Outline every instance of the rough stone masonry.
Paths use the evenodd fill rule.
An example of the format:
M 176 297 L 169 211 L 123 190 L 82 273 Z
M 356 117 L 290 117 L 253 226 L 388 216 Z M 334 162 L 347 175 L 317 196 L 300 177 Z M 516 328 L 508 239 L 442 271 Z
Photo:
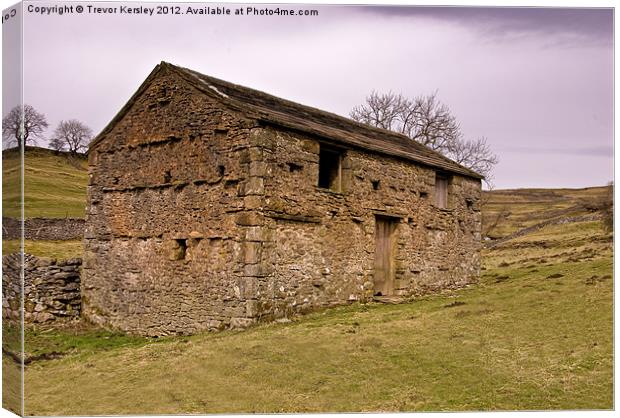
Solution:
M 41 258 L 28 254 L 24 254 L 23 266 L 24 288 L 24 321 L 41 323 L 59 319 L 75 319 L 79 317 L 81 305 L 80 292 L 80 271 L 81 259 L 77 258 L 64 260 L 59 260 L 48 258 Z M 21 318 L 20 310 L 21 306 L 21 291 L 20 274 L 22 267 L 21 257 L 19 253 L 12 253 L 2 257 L 2 298 L 3 318 L 17 320 Z
M 241 327 L 319 308 L 382 297 L 407 298 L 442 289 L 459 287 L 476 280 L 479 273 L 481 176 L 400 135 L 356 123 L 350 120 L 168 64 L 159 64 L 121 111 L 94 141 L 89 149 L 89 181 L 82 282 L 83 314 L 93 321 L 134 333 L 149 335 L 188 334 L 209 329 Z

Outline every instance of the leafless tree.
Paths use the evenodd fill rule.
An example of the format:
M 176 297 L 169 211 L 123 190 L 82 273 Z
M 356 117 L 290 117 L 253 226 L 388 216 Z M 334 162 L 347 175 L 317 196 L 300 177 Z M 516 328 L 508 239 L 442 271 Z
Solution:
M 73 119 L 66 121 L 61 121 L 55 131 L 52 141 L 57 141 L 64 142 L 67 146 L 68 150 L 73 154 L 86 149 L 93 136 L 92 130 L 80 121 Z
M 58 152 L 63 150 L 65 147 L 66 143 L 64 140 L 60 138 L 55 137 L 50 140 L 49 145 L 50 148 Z
M 2 119 L 2 127 L 3 139 L 6 145 L 16 144 L 19 148 L 24 144 L 32 143 L 36 144 L 36 138 L 41 138 L 41 136 L 48 126 L 48 123 L 45 116 L 34 109 L 32 106 L 26 104 L 22 106 L 16 106 Z
M 350 114 L 353 119 L 359 122 L 385 129 L 403 133 L 408 127 L 404 120 L 404 115 L 412 106 L 408 99 L 399 94 L 395 94 L 391 92 L 384 94 L 380 94 L 374 91 L 366 98 L 366 104 L 354 107 Z
M 446 154 L 456 162 L 484 176 L 489 189 L 492 189 L 492 171 L 494 167 L 499 161 L 498 157 L 492 152 L 485 138 L 483 137 L 473 140 L 461 140 L 455 142 Z
M 384 94 L 373 91 L 366 99 L 366 103 L 353 108 L 350 114 L 351 118 L 359 122 L 404 134 L 410 138 L 428 147 L 485 176 L 487 185 L 491 187 L 491 171 L 498 161 L 497 157 L 490 149 L 485 138 L 481 138 L 474 140 L 464 140 L 460 126 L 448 107 L 437 99 L 436 93 L 409 99 L 400 94 L 391 92 Z

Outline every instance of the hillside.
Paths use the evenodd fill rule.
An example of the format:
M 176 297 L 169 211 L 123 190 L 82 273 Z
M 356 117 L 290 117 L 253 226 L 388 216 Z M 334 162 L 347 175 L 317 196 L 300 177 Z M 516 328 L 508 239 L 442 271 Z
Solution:
M 592 214 L 600 207 L 601 202 L 610 197 L 610 186 L 576 189 L 529 189 L 497 190 L 489 192 L 483 192 L 483 203 L 482 207 L 483 223 L 483 235 L 495 239 L 504 237 L 524 228 L 555 219 Z
M 35 147 L 27 147 L 25 155 L 25 180 L 24 184 L 25 204 L 25 217 L 36 217 L 60 218 L 69 217 L 84 218 L 87 178 L 87 164 L 86 157 L 82 155 L 75 157 L 63 152 L 57 154 L 53 151 L 48 149 Z M 19 172 L 19 160 L 20 156 L 16 148 L 2 151 L 3 216 L 19 218 L 20 214 L 19 201 L 20 195 Z

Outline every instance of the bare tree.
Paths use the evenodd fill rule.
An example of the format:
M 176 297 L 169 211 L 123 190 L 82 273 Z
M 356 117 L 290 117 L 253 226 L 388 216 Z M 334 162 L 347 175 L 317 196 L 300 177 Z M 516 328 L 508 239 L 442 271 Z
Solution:
M 456 162 L 484 176 L 489 189 L 492 189 L 492 171 L 494 167 L 499 161 L 498 157 L 492 152 L 485 138 L 483 137 L 473 140 L 461 140 L 455 142 L 446 154 Z
M 439 151 L 450 149 L 460 136 L 460 126 L 447 107 L 439 102 L 435 93 L 427 96 L 419 96 L 411 100 L 400 94 L 393 93 L 381 94 L 374 91 L 367 98 L 365 104 L 355 107 L 350 114 L 351 118 L 359 122 L 404 134 L 430 148 Z
M 497 157 L 490 149 L 485 138 L 481 138 L 474 140 L 464 140 L 460 126 L 448 107 L 438 100 L 435 93 L 425 96 L 419 96 L 413 99 L 409 99 L 400 94 L 391 93 L 381 94 L 374 91 L 366 99 L 366 103 L 359 106 L 354 107 L 350 114 L 351 118 L 359 122 L 404 134 L 410 138 L 430 148 L 483 175 L 488 186 L 491 186 L 491 171 L 498 161 Z
M 406 121 L 403 121 L 403 115 L 413 106 L 406 98 L 401 95 L 390 92 L 386 94 L 380 94 L 373 90 L 370 95 L 366 99 L 366 104 L 354 107 L 350 114 L 353 119 L 359 122 L 385 129 L 403 133 L 407 128 Z
M 13 107 L 10 112 L 2 119 L 2 128 L 3 138 L 7 145 L 15 144 L 20 148 L 24 144 L 32 143 L 36 144 L 36 138 L 41 138 L 41 136 L 48 126 L 48 123 L 44 115 L 35 110 L 32 106 L 25 104 L 26 105 Z
M 63 150 L 64 149 L 66 144 L 64 140 L 60 138 L 55 137 L 50 140 L 49 145 L 50 148 L 58 152 Z
M 80 121 L 74 119 L 66 121 L 61 121 L 55 131 L 52 141 L 60 141 L 67 145 L 68 150 L 73 154 L 86 149 L 93 136 L 92 130 Z

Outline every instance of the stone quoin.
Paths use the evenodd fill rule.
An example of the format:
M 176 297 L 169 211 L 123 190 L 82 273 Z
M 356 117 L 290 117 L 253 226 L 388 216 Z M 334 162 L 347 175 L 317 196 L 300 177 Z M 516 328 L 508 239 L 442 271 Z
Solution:
M 363 125 L 342 117 L 162 62 L 154 69 L 135 94 L 90 146 L 88 199 L 81 284 L 83 315 L 97 323 L 144 335 L 189 334 L 205 330 L 242 327 L 326 307 L 379 298 L 405 299 L 443 289 L 460 287 L 477 280 L 479 273 L 481 176 L 399 134 Z

